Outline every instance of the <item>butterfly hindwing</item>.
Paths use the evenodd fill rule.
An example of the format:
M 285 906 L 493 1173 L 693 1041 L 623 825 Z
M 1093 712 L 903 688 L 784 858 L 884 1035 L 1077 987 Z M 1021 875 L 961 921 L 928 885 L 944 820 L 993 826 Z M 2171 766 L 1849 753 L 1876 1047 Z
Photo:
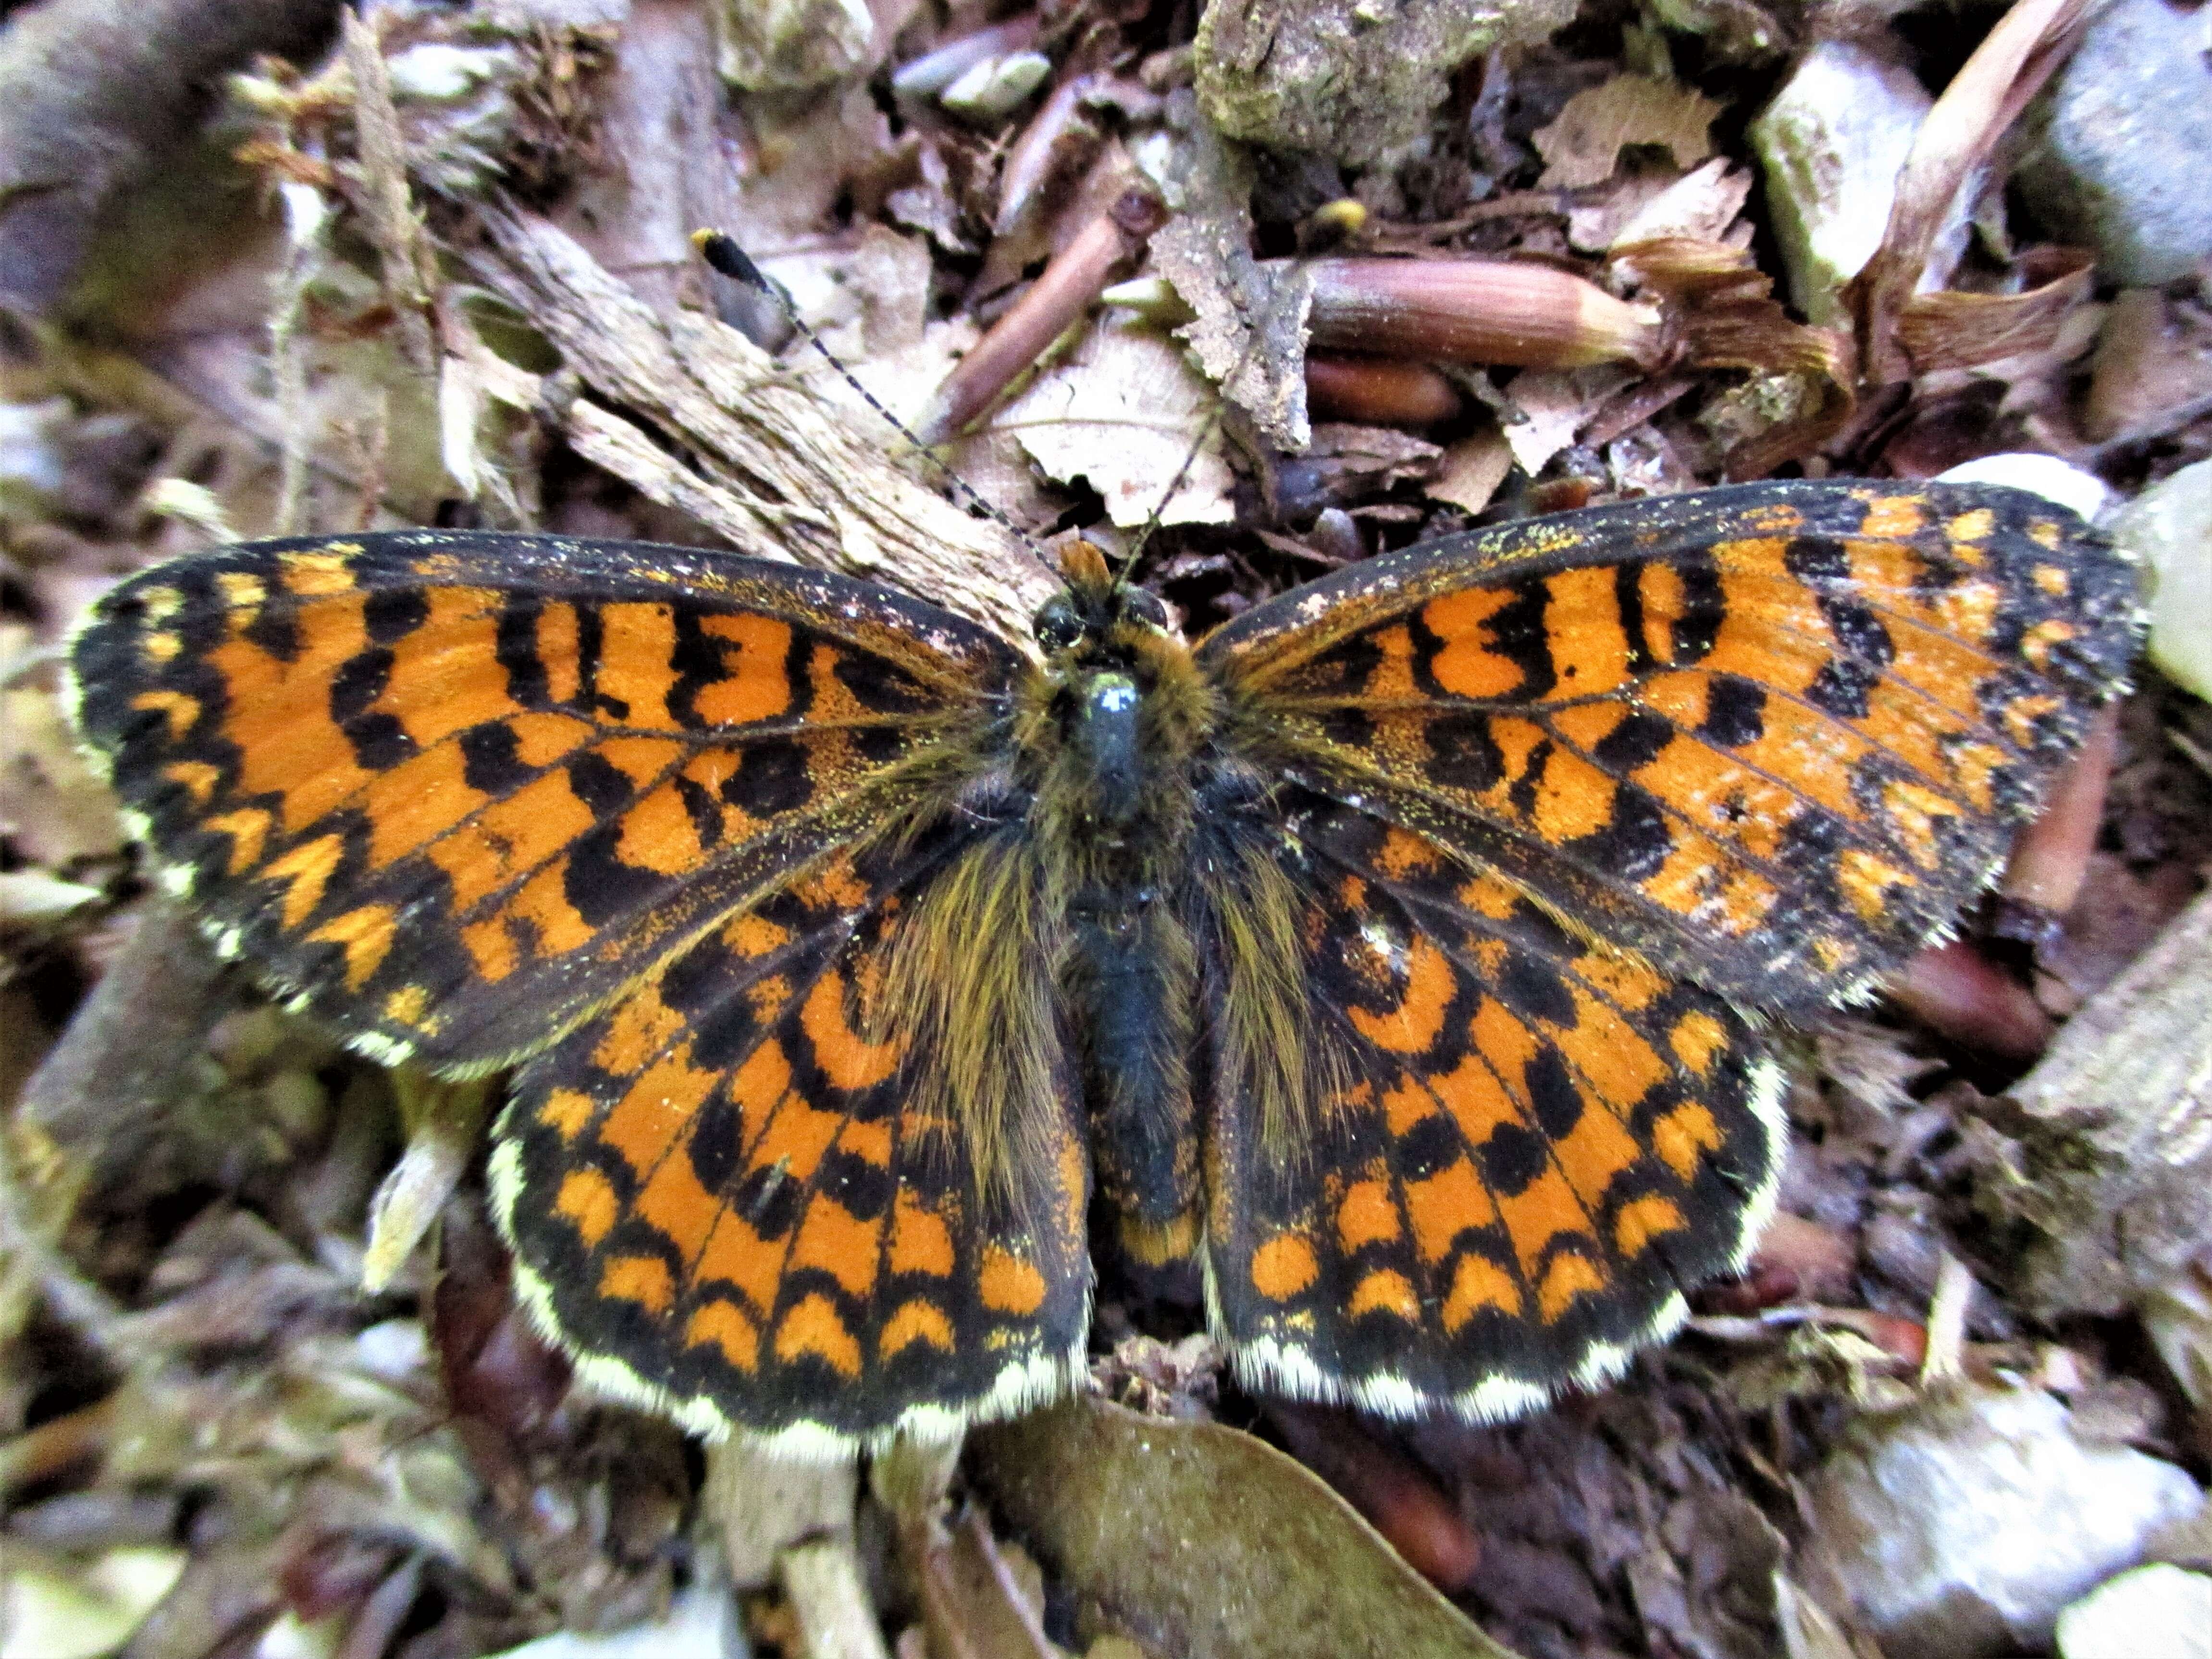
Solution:
M 1738 1266 L 1771 1207 L 1784 1145 L 1776 1068 L 1743 1020 L 1718 999 L 1662 974 L 1638 957 L 1575 936 L 1510 883 L 1470 869 L 1434 842 L 1323 799 L 1291 792 L 1281 857 L 1303 895 L 1309 1024 L 1332 1051 L 1334 1086 L 1295 1146 L 1279 1146 L 1234 1093 L 1211 1103 L 1209 1267 L 1217 1325 L 1248 1378 L 1309 1396 L 1354 1399 L 1394 1414 L 1442 1407 L 1482 1418 L 1516 1413 L 1566 1383 L 1593 1384 L 1682 1318 L 1684 1289 Z
M 913 896 L 942 860 L 915 848 L 896 854 L 842 855 L 681 951 L 648 981 L 525 1068 L 498 1133 L 493 1167 L 496 1203 L 539 1316 L 595 1382 L 710 1431 L 737 1425 L 799 1454 L 885 1441 L 901 1427 L 937 1436 L 973 1415 L 996 1415 L 1064 1390 L 1081 1367 L 1088 1315 L 1087 1166 L 1070 1079 L 1052 1098 L 1024 1102 L 1024 1148 L 998 1182 L 979 1181 L 962 1125 L 921 1111 L 915 1071 L 934 1059 L 883 1019 L 879 1000 Z
M 223 944 L 372 1053 L 446 1069 L 483 1069 L 540 1048 L 732 906 L 896 811 L 943 734 L 972 729 L 1018 661 L 1009 647 L 972 625 L 870 584 L 700 550 L 532 537 L 419 532 L 258 543 L 165 566 L 131 580 L 102 601 L 74 649 L 81 730 L 109 757 L 114 786 L 164 863 Z
M 2024 492 L 1987 488 L 1778 483 L 1737 487 L 1505 525 L 1376 558 L 1248 612 L 1203 642 L 1196 654 L 1228 696 L 1240 751 L 1327 795 L 1425 835 L 1519 883 L 1553 909 L 1740 1004 L 1804 1012 L 1857 991 L 1954 918 L 2131 658 L 2136 608 L 2132 567 L 2069 514 Z

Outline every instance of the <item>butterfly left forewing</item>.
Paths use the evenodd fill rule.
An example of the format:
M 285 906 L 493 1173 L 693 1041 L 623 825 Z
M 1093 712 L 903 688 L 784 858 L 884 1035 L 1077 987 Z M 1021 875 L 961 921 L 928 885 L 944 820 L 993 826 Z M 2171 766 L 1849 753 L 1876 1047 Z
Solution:
M 827 850 L 870 834 L 943 783 L 1014 671 L 1014 653 L 979 628 L 869 584 L 695 549 L 426 531 L 259 543 L 190 557 L 136 576 L 103 600 L 73 647 L 80 723 L 167 872 L 227 949 L 372 1054 L 449 1069 L 483 1069 L 540 1048 L 714 920 Z
M 1480 1418 L 1516 1414 L 1564 1386 L 1599 1382 L 1684 1316 L 1683 1289 L 1739 1266 L 1771 1207 L 1784 1146 L 1777 1070 L 1742 1019 L 1723 1002 L 1628 953 L 1576 937 L 1510 882 L 1474 872 L 1435 842 L 1306 792 L 1287 793 L 1278 855 L 1302 895 L 1305 1019 L 1334 1085 L 1288 1139 L 1270 1133 L 1248 1094 L 1224 1088 L 1209 1103 L 1207 1262 L 1217 1329 L 1250 1382 L 1312 1397 L 1353 1400 L 1395 1415 L 1438 1408 Z M 1218 1054 L 1208 1075 L 1237 1076 L 1239 1057 Z

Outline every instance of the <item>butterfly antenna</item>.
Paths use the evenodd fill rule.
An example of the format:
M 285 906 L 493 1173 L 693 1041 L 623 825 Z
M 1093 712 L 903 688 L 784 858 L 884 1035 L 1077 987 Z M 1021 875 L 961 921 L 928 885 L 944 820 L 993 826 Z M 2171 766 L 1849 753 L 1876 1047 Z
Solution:
M 942 474 L 962 501 L 998 523 L 1053 575 L 1059 576 L 1058 567 L 1025 532 L 921 441 L 914 433 L 865 386 L 800 316 L 788 295 L 763 271 L 728 234 L 709 228 L 695 231 L 690 239 L 711 269 L 767 296 L 794 329 L 867 405 Z
M 1225 396 L 1217 397 L 1171 480 L 1150 511 L 1115 574 L 1117 583 L 1127 580 L 1127 573 L 1133 569 L 1147 543 L 1160 526 L 1163 514 L 1184 483 L 1198 456 L 1220 423 Z M 1243 367 L 1241 360 L 1232 375 Z
M 1219 390 L 1203 422 L 1170 483 L 1144 521 L 1115 574 L 1117 581 L 1127 580 L 1127 573 L 1134 568 L 1146 544 L 1160 526 L 1163 514 L 1184 483 L 1196 459 L 1219 426 L 1228 401 L 1228 388 L 1252 361 L 1259 349 L 1262 329 L 1257 321 L 1251 327 L 1237 358 L 1218 380 Z

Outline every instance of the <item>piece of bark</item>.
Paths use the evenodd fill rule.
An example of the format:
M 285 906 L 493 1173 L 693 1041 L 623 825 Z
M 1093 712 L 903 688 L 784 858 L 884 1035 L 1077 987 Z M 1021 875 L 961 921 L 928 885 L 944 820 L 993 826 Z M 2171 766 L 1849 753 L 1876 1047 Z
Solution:
M 2173 1280 L 2203 1254 L 2212 1234 L 2212 891 L 2199 896 L 2121 975 L 2073 1015 L 2038 1066 L 2009 1093 L 2027 1122 L 2000 1125 L 2017 1139 L 2017 1167 L 1984 1187 L 1985 1205 L 2028 1220 L 2039 1237 L 2022 1261 L 2017 1290 L 2024 1304 L 2042 1318 L 2072 1312 L 2112 1315 Z
M 544 219 L 495 209 L 484 216 L 490 245 L 470 254 L 472 272 L 526 316 L 555 346 L 586 390 L 558 416 L 579 449 L 654 500 L 690 513 L 743 551 L 893 583 L 1019 640 L 1027 636 L 1030 616 L 1059 583 L 999 525 L 965 514 L 895 465 L 884 434 L 817 397 L 734 329 L 695 312 L 659 318 L 571 238 Z M 650 422 L 690 463 L 656 442 L 640 422 Z

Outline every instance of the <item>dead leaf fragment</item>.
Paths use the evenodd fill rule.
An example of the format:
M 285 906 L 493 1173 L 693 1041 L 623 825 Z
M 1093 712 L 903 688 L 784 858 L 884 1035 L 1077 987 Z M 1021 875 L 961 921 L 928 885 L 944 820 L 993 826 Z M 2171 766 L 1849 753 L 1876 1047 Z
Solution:
M 1162 497 L 1205 426 L 1213 404 L 1212 388 L 1174 344 L 1125 315 L 1103 320 L 1066 360 L 1052 367 L 1000 411 L 994 424 L 1013 434 L 1048 476 L 1063 482 L 1084 477 L 1105 501 L 1112 523 L 1126 529 L 1142 525 L 1158 507 L 1161 524 L 1229 522 L 1235 514 L 1229 495 L 1233 483 L 1218 428 L 1206 437 L 1180 487 L 1163 502 Z
M 1004 1517 L 1034 1543 L 1091 1611 L 1155 1650 L 1206 1659 L 1265 1652 L 1273 1659 L 1514 1659 L 1409 1568 L 1316 1476 L 1255 1438 L 1215 1423 L 1165 1422 L 1081 1395 L 1050 1410 L 973 1433 L 970 1465 Z
M 1722 106 L 1689 87 L 1640 76 L 1623 75 L 1574 95 L 1553 123 L 1533 134 L 1533 142 L 1547 164 L 1538 185 L 1546 189 L 1577 189 L 1601 184 L 1612 175 L 1623 147 L 1655 146 L 1669 152 L 1676 167 L 1686 172 L 1704 162 L 1711 151 L 1709 129 Z

